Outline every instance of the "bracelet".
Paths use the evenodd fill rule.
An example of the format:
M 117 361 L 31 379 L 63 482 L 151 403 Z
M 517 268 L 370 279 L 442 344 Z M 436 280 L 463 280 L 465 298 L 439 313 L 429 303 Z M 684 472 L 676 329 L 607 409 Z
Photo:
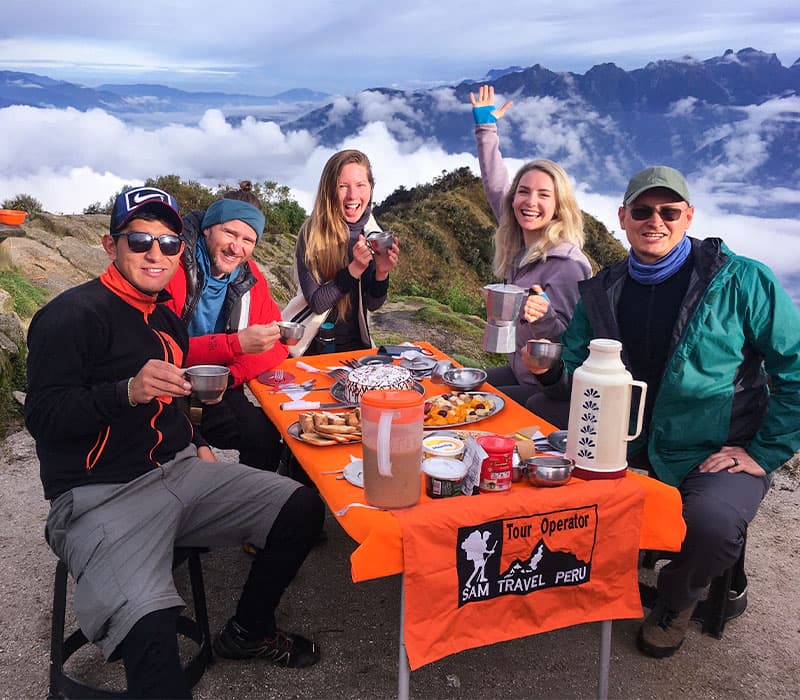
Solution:
M 138 405 L 133 399 L 131 393 L 131 388 L 134 377 L 130 377 L 127 383 L 127 394 L 128 402 L 131 407 L 134 407 Z

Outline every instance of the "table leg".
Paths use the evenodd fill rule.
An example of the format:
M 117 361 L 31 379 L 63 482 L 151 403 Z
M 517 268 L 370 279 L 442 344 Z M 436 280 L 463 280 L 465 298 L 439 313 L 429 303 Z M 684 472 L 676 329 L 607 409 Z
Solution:
M 410 673 L 410 669 L 404 641 L 405 596 L 404 595 L 404 576 L 401 576 L 400 611 L 400 620 L 398 675 L 398 700 L 409 700 Z
M 607 700 L 608 696 L 608 682 L 610 659 L 612 624 L 612 620 L 606 620 L 601 622 L 601 631 L 600 646 L 599 665 L 598 696 L 599 700 Z

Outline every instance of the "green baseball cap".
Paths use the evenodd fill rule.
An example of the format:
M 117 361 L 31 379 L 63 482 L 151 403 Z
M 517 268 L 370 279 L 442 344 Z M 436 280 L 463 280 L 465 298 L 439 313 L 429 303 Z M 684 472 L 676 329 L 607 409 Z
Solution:
M 664 188 L 674 191 L 683 201 L 690 202 L 687 184 L 682 174 L 676 169 L 666 166 L 651 166 L 635 174 L 630 180 L 624 196 L 623 202 L 626 206 L 632 202 L 644 192 L 656 188 Z

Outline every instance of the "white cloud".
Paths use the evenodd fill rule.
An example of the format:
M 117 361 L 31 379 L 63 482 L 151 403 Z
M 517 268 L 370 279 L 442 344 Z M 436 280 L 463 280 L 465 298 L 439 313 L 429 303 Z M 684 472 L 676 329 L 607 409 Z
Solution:
M 430 95 L 434 102 L 434 107 L 437 111 L 444 112 L 471 112 L 472 109 L 471 104 L 465 102 L 456 96 L 454 88 L 448 87 L 443 87 L 430 90 Z M 501 104 L 498 96 L 497 101 Z
M 388 124 L 398 104 L 383 103 L 388 121 L 374 121 L 333 148 L 323 147 L 306 131 L 284 133 L 275 123 L 246 118 L 236 127 L 226 122 L 220 112 L 211 109 L 194 125 L 169 125 L 150 128 L 131 126 L 104 112 L 12 107 L 0 110 L 0 161 L 9 165 L 0 172 L 0 200 L 25 192 L 39 199 L 49 212 L 78 213 L 93 202 L 104 202 L 125 184 L 137 184 L 149 177 L 174 173 L 214 188 L 221 183 L 233 184 L 242 178 L 257 181 L 273 180 L 288 187 L 307 212 L 311 208 L 324 162 L 339 148 L 358 148 L 370 156 L 376 180 L 375 199 L 378 203 L 400 186 L 408 188 L 431 181 L 443 173 L 465 165 L 479 173 L 475 153 L 448 154 L 436 143 L 407 142 L 397 138 Z M 740 184 L 725 179 L 723 171 L 713 171 L 708 175 L 688 179 L 697 211 L 691 233 L 698 237 L 721 236 L 734 251 L 763 261 L 784 277 L 800 269 L 800 227 L 795 219 L 774 219 L 729 214 L 731 203 L 800 203 L 800 190 L 787 187 L 763 191 L 756 183 Z M 626 242 L 617 220 L 618 198 L 595 193 L 585 183 L 573 183 L 581 207 L 604 223 L 621 241 Z M 529 123 L 549 124 L 550 106 L 529 100 L 519 111 Z M 508 158 L 505 164 L 512 175 L 525 161 Z M 741 151 L 753 150 L 750 164 L 759 158 L 758 139 Z M 610 178 L 629 174 L 616 172 L 614 162 L 604 162 Z M 574 158 L 580 158 L 580 148 L 573 148 Z M 369 107 L 379 109 L 382 103 L 375 101 Z
M 513 106 L 505 118 L 512 120 L 520 126 L 520 134 L 523 140 L 531 144 L 533 153 L 541 157 L 557 160 L 567 171 L 587 158 L 582 146 L 582 138 L 591 130 L 606 129 L 606 121 L 585 105 L 566 104 L 561 100 L 549 96 L 515 100 Z M 564 118 L 569 114 L 575 114 L 574 119 Z M 502 97 L 496 100 L 496 104 L 502 104 Z
M 691 96 L 678 100 L 670 106 L 665 116 L 674 116 L 678 117 L 691 115 L 698 102 L 698 98 Z
M 407 124 L 400 116 L 404 117 L 413 122 L 419 122 L 420 117 L 407 102 L 402 95 L 388 95 L 384 93 L 375 91 L 365 91 L 357 94 L 354 98 L 364 121 L 368 123 L 379 122 L 385 123 L 389 130 L 404 141 L 413 143 L 417 141 L 414 127 Z

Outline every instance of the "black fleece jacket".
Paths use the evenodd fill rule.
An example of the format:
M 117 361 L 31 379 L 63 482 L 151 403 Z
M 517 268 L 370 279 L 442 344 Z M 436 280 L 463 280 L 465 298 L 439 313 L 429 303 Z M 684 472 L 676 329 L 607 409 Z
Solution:
M 193 427 L 178 403 L 170 398 L 155 399 L 144 405 L 130 406 L 127 394 L 127 383 L 149 359 L 161 359 L 181 366 L 188 347 L 187 331 L 176 315 L 166 306 L 136 291 L 111 269 L 99 278 L 63 292 L 37 312 L 30 325 L 28 336 L 28 391 L 25 405 L 26 425 L 35 439 L 45 497 L 50 500 L 77 486 L 102 483 L 125 483 L 166 462 L 193 440 Z

